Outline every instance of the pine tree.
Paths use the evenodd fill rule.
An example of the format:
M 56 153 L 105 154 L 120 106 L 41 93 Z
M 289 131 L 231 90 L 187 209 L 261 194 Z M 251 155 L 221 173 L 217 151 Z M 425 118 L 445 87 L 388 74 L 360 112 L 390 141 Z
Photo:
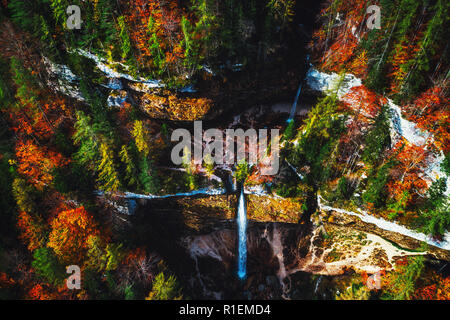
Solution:
M 393 162 L 388 162 L 381 165 L 377 169 L 372 171 L 373 172 L 369 177 L 367 183 L 366 190 L 363 195 L 363 199 L 365 202 L 373 205 L 377 208 L 381 208 L 386 204 L 386 200 L 387 196 L 386 186 L 389 176 L 389 169 L 393 166 Z
M 61 284 L 64 279 L 66 275 L 65 272 L 64 267 L 58 260 L 54 252 L 51 248 L 43 247 L 45 248 L 40 248 L 34 251 L 33 256 L 32 267 L 35 269 L 36 273 L 45 279 L 50 283 L 56 285 Z
M 154 169 L 148 159 L 142 156 L 139 165 L 140 172 L 139 173 L 139 180 L 141 187 L 142 188 L 144 192 L 151 193 L 156 193 L 160 190 L 159 183 L 159 179 L 158 179 L 156 170 Z
M 121 184 L 119 179 L 119 175 L 115 167 L 113 152 L 106 142 L 102 142 L 100 145 L 100 156 L 101 158 L 98 165 L 98 176 L 97 181 L 99 184 L 99 189 L 105 191 L 117 191 L 120 187 Z
M 28 212 L 32 212 L 36 211 L 37 207 L 36 203 L 37 193 L 35 188 L 29 184 L 23 179 L 19 178 L 15 178 L 13 182 L 12 187 L 12 191 L 17 203 L 17 205 L 20 211 Z
M 450 214 L 449 216 L 450 208 L 448 199 L 445 193 L 447 187 L 445 178 L 441 178 L 432 184 L 428 191 L 427 200 L 424 204 L 418 219 L 420 225 L 419 229 L 423 232 L 432 236 L 441 237 L 450 229 Z
M 146 128 L 141 120 L 136 120 L 134 123 L 133 127 L 132 136 L 133 136 L 135 140 L 135 144 L 139 152 L 145 157 L 147 157 L 150 151 L 149 145 L 148 144 L 149 138 L 149 134 L 147 128 Z
M 136 186 L 137 184 L 137 169 L 135 165 L 134 160 L 126 145 L 123 145 L 119 154 L 120 157 L 122 162 L 125 166 L 125 179 L 128 183 L 129 186 Z
M 382 107 L 382 108 L 376 118 L 372 127 L 365 137 L 365 142 L 364 149 L 362 155 L 362 160 L 366 163 L 373 167 L 377 165 L 382 158 L 380 156 L 386 148 L 390 146 L 391 141 L 390 136 L 390 130 L 389 119 L 390 115 L 387 107 Z
M 92 170 L 93 170 L 97 161 L 99 157 L 99 142 L 95 130 L 91 124 L 91 120 L 90 116 L 86 116 L 83 112 L 79 111 L 76 114 L 75 130 L 75 134 L 73 136 L 74 143 L 80 146 L 78 151 L 75 155 L 75 159 L 81 164 L 86 165 Z
M 122 59 L 125 59 L 129 57 L 131 49 L 131 42 L 128 33 L 126 24 L 124 16 L 120 16 L 117 20 L 118 25 L 120 29 L 120 33 L 119 34 L 121 41 L 121 53 Z

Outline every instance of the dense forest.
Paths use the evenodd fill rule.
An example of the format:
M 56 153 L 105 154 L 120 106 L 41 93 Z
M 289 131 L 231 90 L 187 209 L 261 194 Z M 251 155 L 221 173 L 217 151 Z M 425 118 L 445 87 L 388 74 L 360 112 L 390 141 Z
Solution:
M 163 300 L 207 298 L 187 275 L 190 271 L 177 264 L 178 244 L 171 254 L 171 243 L 158 243 L 175 236 L 169 229 L 154 232 L 143 211 L 183 210 L 185 225 L 203 214 L 233 221 L 237 201 L 228 199 L 235 193 L 228 180 L 247 188 L 262 187 L 267 197 L 263 205 L 249 197 L 249 220 L 290 223 L 299 226 L 326 219 L 321 245 L 326 247 L 336 233 L 326 228 L 333 218 L 324 216 L 323 204 L 365 214 L 419 233 L 441 246 L 437 253 L 404 256 L 383 269 L 382 286 L 371 291 L 365 284 L 371 273 L 355 267 L 351 277 L 336 286 L 345 288 L 331 297 L 338 299 L 450 299 L 450 270 L 429 266 L 450 261 L 449 246 L 445 247 L 450 228 L 449 191 L 450 159 L 449 58 L 448 47 L 450 2 L 443 0 L 326 0 L 312 4 L 298 0 L 70 0 L 0 0 L 0 218 L 0 299 L 136 299 Z M 277 176 L 262 176 L 260 166 L 241 162 L 227 169 L 205 158 L 199 165 L 185 152 L 186 161 L 178 167 L 171 163 L 172 132 L 179 127 L 191 130 L 194 119 L 225 130 L 228 119 L 256 106 L 294 99 L 299 82 L 300 103 L 307 101 L 308 111 L 286 122 L 278 115 L 267 114 L 263 120 L 249 119 L 244 126 L 281 129 L 281 170 Z M 223 188 L 226 196 L 164 201 L 163 196 Z M 68 290 L 66 266 L 79 265 L 82 272 L 82 289 Z M 381 7 L 381 29 L 367 27 L 367 9 L 371 4 Z M 331 75 L 337 80 L 320 93 L 311 83 L 312 74 Z M 68 6 L 77 6 L 82 14 L 79 28 L 70 28 Z M 434 252 L 424 240 L 410 252 Z M 259 288 L 254 276 L 244 288 Z M 335 251 L 327 263 L 340 260 Z M 351 87 L 349 77 L 358 83 Z M 254 272 L 249 258 L 249 273 Z M 258 299 L 269 297 L 258 293 Z

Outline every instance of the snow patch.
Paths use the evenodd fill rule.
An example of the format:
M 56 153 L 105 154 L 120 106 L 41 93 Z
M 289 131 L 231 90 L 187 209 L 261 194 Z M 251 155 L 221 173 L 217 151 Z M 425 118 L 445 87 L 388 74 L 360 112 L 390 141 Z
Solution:
M 377 218 L 370 215 L 365 211 L 359 209 L 357 210 L 361 213 L 357 213 L 338 208 L 334 208 L 321 203 L 322 197 L 318 195 L 318 205 L 321 210 L 328 211 L 335 211 L 344 214 L 355 216 L 359 218 L 364 222 L 373 224 L 381 229 L 401 234 L 408 237 L 418 240 L 445 250 L 450 250 L 450 232 L 446 232 L 443 241 L 438 241 L 422 233 L 411 230 L 405 227 L 395 223 L 387 221 L 381 218 Z
M 307 73 L 306 78 L 307 83 L 310 88 L 316 91 L 325 92 L 330 92 L 335 89 L 336 85 L 339 81 L 341 77 L 339 74 L 335 73 L 328 74 L 323 72 L 318 71 L 315 67 L 311 67 Z M 360 79 L 351 74 L 345 74 L 343 81 L 337 93 L 339 99 L 349 92 L 352 87 L 361 86 L 362 84 Z

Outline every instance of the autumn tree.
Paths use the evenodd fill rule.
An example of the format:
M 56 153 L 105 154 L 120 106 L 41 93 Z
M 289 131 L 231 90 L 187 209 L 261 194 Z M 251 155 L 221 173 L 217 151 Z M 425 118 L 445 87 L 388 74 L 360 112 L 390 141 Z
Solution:
M 152 289 L 148 296 L 145 300 L 181 300 L 182 298 L 181 289 L 180 291 L 179 285 L 175 276 L 171 275 L 167 276 L 162 272 L 155 277 L 155 279 L 152 284 Z
M 60 261 L 64 263 L 75 264 L 80 264 L 85 259 L 87 251 L 89 247 L 88 237 L 99 235 L 99 231 L 98 226 L 90 214 L 86 211 L 84 207 L 80 207 L 75 209 L 60 212 L 50 223 L 51 230 L 49 236 L 48 247 L 53 249 Z

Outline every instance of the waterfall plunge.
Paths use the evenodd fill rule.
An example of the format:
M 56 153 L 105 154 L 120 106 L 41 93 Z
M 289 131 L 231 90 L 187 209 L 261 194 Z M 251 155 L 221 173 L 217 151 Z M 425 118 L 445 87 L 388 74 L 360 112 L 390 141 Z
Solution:
M 238 233 L 239 236 L 238 241 L 238 277 L 243 280 L 246 276 L 247 249 L 247 236 L 246 232 L 247 222 L 247 212 L 243 186 L 242 186 L 239 198 L 238 211 L 237 215 Z
M 302 89 L 302 84 L 303 80 L 301 80 L 299 85 L 295 99 L 293 105 L 292 105 L 289 117 L 287 121 L 289 123 L 293 121 L 295 115 L 299 97 Z M 306 58 L 308 66 L 310 64 L 309 61 L 310 58 L 308 54 Z

